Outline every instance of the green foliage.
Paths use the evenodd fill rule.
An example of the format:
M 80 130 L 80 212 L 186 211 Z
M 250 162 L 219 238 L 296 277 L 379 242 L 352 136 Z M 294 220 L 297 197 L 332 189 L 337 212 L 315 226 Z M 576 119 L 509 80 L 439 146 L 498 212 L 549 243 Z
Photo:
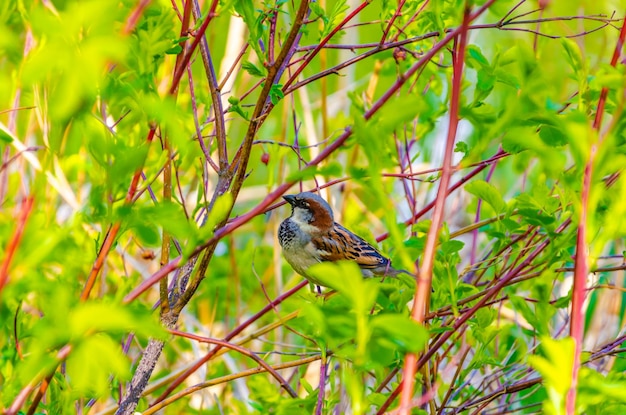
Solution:
M 35 413 L 111 413 L 121 399 L 150 338 L 165 342 L 138 410 L 146 413 L 184 369 L 218 347 L 169 334 L 162 325 L 240 345 L 245 351 L 223 348 L 172 392 L 164 413 L 364 414 L 394 411 L 400 403 L 395 397 L 411 353 L 420 360 L 413 399 L 429 397 L 427 405 L 417 404 L 411 413 L 565 413 L 575 351 L 568 331 L 572 322 L 572 270 L 585 254 L 589 263 L 582 362 L 577 383 L 577 413 L 624 414 L 623 316 L 626 302 L 623 286 L 626 184 L 622 172 L 626 160 L 625 67 L 621 55 L 615 67 L 610 64 L 624 17 L 606 1 L 575 5 L 552 1 L 539 13 L 531 2 L 496 1 L 472 23 L 464 58 L 452 171 L 431 265 L 424 256 L 430 230 L 438 217 L 431 204 L 439 190 L 452 105 L 452 73 L 461 37 L 443 45 L 439 42 L 461 25 L 466 4 L 474 14 L 485 1 L 365 2 L 356 10 L 344 0 L 309 3 L 303 22 L 295 21 L 299 2 L 243 0 L 199 4 L 200 15 L 183 24 L 187 2 L 63 1 L 0 2 L 0 366 L 0 408 Z M 320 264 L 309 271 L 330 289 L 284 294 L 302 280 L 281 258 L 275 231 L 291 210 L 276 206 L 281 194 L 314 189 L 331 203 L 336 219 L 412 275 L 364 279 L 354 263 Z M 252 353 L 274 367 L 299 397 L 294 398 L 248 357 Z M 415 293 L 418 279 L 432 275 L 432 291 Z M 161 294 L 154 276 L 166 267 L 167 296 Z M 582 254 L 577 246 L 579 229 L 587 231 Z M 413 310 L 419 296 L 428 300 L 425 310 Z M 213 386 L 188 391 L 187 387 L 207 381 Z M 146 281 L 155 283 L 129 300 Z M 224 114 L 216 113 L 215 100 L 221 100 Z M 200 246 L 207 249 L 188 263 Z M 262 109 L 252 121 L 252 108 Z
M 413 321 L 404 313 L 389 313 L 382 310 L 372 315 L 372 310 L 377 308 L 377 302 L 379 283 L 373 280 L 364 280 L 355 264 L 345 262 L 336 264 L 330 263 L 322 263 L 310 269 L 314 277 L 337 290 L 338 294 L 320 305 L 318 300 L 304 308 L 297 324 L 321 345 L 327 348 L 336 355 L 351 360 L 359 369 L 380 369 L 393 363 L 398 357 L 398 352 L 417 352 L 423 349 L 427 337 L 425 329 Z M 394 291 L 402 288 L 397 286 L 385 294 L 389 302 Z
M 549 399 L 544 406 L 546 413 L 555 414 L 560 414 L 565 413 L 565 398 L 568 391 L 571 386 L 571 377 L 566 374 L 572 374 L 573 366 L 573 362 L 574 344 L 572 339 L 565 339 L 558 341 L 547 338 L 543 338 L 542 343 L 543 356 L 534 355 L 529 357 L 529 363 L 541 374 L 548 392 Z

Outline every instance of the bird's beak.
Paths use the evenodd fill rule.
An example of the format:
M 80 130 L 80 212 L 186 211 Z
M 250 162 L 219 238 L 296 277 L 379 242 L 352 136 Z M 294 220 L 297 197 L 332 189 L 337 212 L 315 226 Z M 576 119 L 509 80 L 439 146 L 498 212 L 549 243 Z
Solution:
M 283 198 L 284 199 L 291 205 L 293 205 L 295 203 L 295 199 L 296 199 L 294 195 L 284 195 Z

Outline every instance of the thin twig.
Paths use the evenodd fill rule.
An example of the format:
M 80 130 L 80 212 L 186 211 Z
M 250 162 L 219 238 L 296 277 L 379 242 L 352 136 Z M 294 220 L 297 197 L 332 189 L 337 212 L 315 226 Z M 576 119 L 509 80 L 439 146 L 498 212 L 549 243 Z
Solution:
M 222 340 L 204 337 L 171 329 L 169 332 L 177 336 L 188 338 L 204 343 L 216 345 L 236 351 L 252 359 L 272 375 L 289 394 L 292 398 L 296 398 L 297 394 L 283 377 L 262 359 L 252 352 L 245 348 Z

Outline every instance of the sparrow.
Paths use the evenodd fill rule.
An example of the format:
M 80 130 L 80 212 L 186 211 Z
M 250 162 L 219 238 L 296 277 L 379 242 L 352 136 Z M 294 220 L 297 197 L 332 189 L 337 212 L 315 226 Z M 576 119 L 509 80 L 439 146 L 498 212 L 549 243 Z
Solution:
M 295 195 L 284 195 L 283 198 L 291 205 L 292 211 L 291 216 L 284 220 L 281 224 L 278 231 L 278 238 L 285 258 L 295 271 L 311 282 L 319 286 L 327 285 L 306 272 L 310 267 L 321 262 L 347 260 L 355 262 L 360 268 L 364 277 L 384 276 L 393 277 L 400 273 L 411 274 L 406 271 L 393 268 L 390 259 L 384 256 L 375 248 L 363 239 L 334 221 L 333 211 L 327 202 L 319 195 L 309 192 L 305 192 Z

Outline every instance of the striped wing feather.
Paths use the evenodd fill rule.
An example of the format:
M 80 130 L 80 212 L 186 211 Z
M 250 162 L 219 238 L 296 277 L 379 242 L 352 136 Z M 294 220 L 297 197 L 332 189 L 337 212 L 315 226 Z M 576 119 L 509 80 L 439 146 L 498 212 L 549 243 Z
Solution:
M 389 264 L 389 259 L 386 258 L 366 241 L 349 231 L 339 224 L 335 223 L 335 225 L 328 234 L 315 238 L 312 240 L 322 261 L 331 261 L 348 260 L 356 262 L 361 268 L 368 269 L 374 269 L 382 266 L 384 267 Z

